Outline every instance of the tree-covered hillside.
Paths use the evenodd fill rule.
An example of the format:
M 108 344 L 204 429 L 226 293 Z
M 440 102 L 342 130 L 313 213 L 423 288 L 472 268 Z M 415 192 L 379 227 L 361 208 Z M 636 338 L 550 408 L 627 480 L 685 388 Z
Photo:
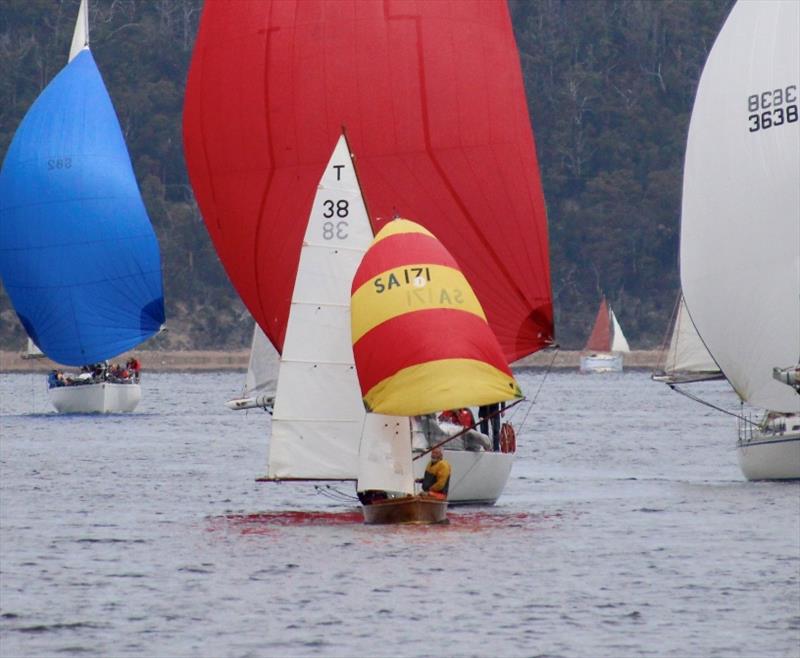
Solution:
M 511 0 L 510 7 L 519 48 L 548 208 L 557 338 L 563 347 L 580 347 L 589 332 L 601 293 L 611 300 L 634 349 L 656 346 L 663 336 L 679 286 L 677 264 L 682 161 L 693 95 L 704 60 L 734 0 Z M 195 348 L 237 348 L 248 344 L 250 319 L 219 264 L 191 194 L 182 155 L 181 114 L 184 83 L 202 5 L 201 0 L 91 0 L 90 5 L 91 48 L 119 116 L 146 205 L 161 244 L 169 331 L 152 340 L 148 347 Z M 0 0 L 0 156 L 4 156 L 19 121 L 42 89 L 65 64 L 79 0 Z M 0 348 L 20 349 L 24 334 L 4 292 L 0 288 Z

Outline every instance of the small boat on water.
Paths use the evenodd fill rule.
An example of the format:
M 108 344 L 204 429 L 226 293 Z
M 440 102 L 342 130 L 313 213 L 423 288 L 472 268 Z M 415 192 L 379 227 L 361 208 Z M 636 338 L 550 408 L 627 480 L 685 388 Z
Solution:
M 82 0 L 67 64 L 45 88 L 24 117 L 13 138 L 0 171 L 0 275 L 20 321 L 34 345 L 56 364 L 78 367 L 105 362 L 133 348 L 157 333 L 165 322 L 160 257 L 157 241 L 142 201 L 116 114 L 89 47 L 87 0 Z M 50 378 L 49 394 L 53 406 L 61 413 L 117 412 L 132 411 L 142 396 L 137 377 L 94 379 L 86 367 L 82 373 Z
M 592 331 L 580 357 L 580 373 L 589 373 L 621 372 L 623 368 L 623 354 L 631 351 L 617 319 L 609 303 L 603 297 L 601 301 Z
M 381 524 L 407 524 L 426 525 L 447 522 L 447 502 L 417 495 L 404 497 L 376 500 L 362 507 L 365 523 L 374 525 Z
M 738 2 L 731 11 L 712 48 L 701 77 L 690 122 L 684 170 L 680 249 L 681 282 L 687 308 L 707 350 L 743 403 L 736 446 L 741 470 L 748 480 L 800 479 L 800 263 L 800 23 L 800 3 L 763 0 L 756 2 Z M 764 412 L 761 420 L 752 420 L 744 410 L 744 402 Z
M 435 502 L 426 494 L 416 494 L 410 464 L 412 459 L 411 418 L 447 409 L 494 404 L 522 398 L 522 393 L 489 326 L 478 299 L 454 259 L 430 231 L 407 219 L 395 219 L 380 230 L 361 261 L 352 282 L 351 314 L 353 350 L 359 384 L 368 420 L 362 437 L 358 492 L 389 491 L 391 502 L 371 501 L 364 503 L 365 520 L 369 523 L 440 521 Z M 375 427 L 385 428 L 382 432 L 368 431 Z M 437 502 L 445 510 L 446 498 Z

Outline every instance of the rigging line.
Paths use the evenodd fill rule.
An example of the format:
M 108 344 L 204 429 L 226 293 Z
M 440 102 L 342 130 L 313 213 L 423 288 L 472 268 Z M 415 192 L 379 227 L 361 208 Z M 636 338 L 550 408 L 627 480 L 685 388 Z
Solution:
M 520 431 L 522 430 L 532 409 L 535 404 L 538 397 L 548 376 L 552 369 L 556 358 L 560 350 L 560 346 L 556 345 L 553 351 L 553 356 L 544 374 L 537 390 L 520 425 Z
M 315 490 L 321 495 L 333 500 L 345 502 L 352 502 L 358 500 L 356 496 L 348 494 L 332 487 L 331 485 L 315 485 Z
M 704 400 L 703 399 L 680 388 L 675 384 L 667 384 L 674 391 L 681 394 L 698 403 L 711 408 L 715 410 L 734 417 L 746 423 L 757 427 L 759 423 L 753 421 L 741 414 L 729 411 Z

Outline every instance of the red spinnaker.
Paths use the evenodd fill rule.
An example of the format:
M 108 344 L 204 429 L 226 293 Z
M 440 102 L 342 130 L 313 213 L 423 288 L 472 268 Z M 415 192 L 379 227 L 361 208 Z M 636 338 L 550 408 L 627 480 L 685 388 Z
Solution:
M 240 296 L 278 351 L 282 346 L 301 245 L 316 186 L 343 127 L 354 153 L 366 202 L 376 232 L 395 215 L 411 217 L 436 234 L 457 261 L 478 296 L 507 359 L 512 362 L 553 342 L 553 321 L 545 207 L 515 41 L 505 0 L 438 0 L 434 3 L 405 0 L 206 0 L 187 84 L 184 118 L 185 155 L 195 195 L 217 251 Z

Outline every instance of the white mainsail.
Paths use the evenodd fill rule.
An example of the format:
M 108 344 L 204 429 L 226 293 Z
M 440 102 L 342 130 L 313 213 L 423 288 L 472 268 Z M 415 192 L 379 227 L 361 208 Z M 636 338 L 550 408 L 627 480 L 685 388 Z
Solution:
M 623 333 L 620 325 L 613 311 L 609 305 L 609 313 L 611 321 L 611 329 L 612 339 L 610 347 L 610 351 L 615 352 L 631 352 L 626 338 Z
M 46 357 L 30 337 L 28 337 L 26 350 L 22 357 L 24 359 L 38 359 Z
M 798 115 L 800 92 L 800 3 L 763 0 L 756 2 L 739 2 L 732 10 L 710 54 L 702 75 L 691 119 L 685 163 L 681 233 L 681 282 L 690 315 L 711 354 L 740 397 L 752 404 L 769 410 L 788 412 L 800 410 L 800 397 L 789 387 L 772 378 L 773 368 L 795 365 L 800 357 L 800 126 Z
M 274 395 L 276 385 L 275 368 L 276 357 L 274 349 L 261 328 L 256 323 L 254 329 L 243 397 L 251 397 L 255 398 L 267 395 Z
M 414 494 L 414 475 L 412 465 L 410 418 L 396 417 L 368 413 L 366 416 L 363 437 L 360 444 L 357 487 L 357 491 L 379 490 Z
M 703 343 L 688 313 L 682 294 L 679 299 L 669 345 L 663 368 L 663 374 L 658 375 L 659 382 L 676 383 L 722 378 L 721 372 Z
M 362 257 L 372 240 L 373 234 L 346 141 L 342 135 L 322 176 L 312 208 L 302 248 L 279 369 L 269 452 L 268 479 L 356 479 L 358 472 L 358 454 L 365 414 L 355 368 L 351 341 L 350 290 L 353 277 Z
M 88 11 L 87 0 L 81 0 L 77 19 L 73 34 L 69 55 L 68 62 L 70 62 L 84 49 L 89 47 L 89 32 Z

